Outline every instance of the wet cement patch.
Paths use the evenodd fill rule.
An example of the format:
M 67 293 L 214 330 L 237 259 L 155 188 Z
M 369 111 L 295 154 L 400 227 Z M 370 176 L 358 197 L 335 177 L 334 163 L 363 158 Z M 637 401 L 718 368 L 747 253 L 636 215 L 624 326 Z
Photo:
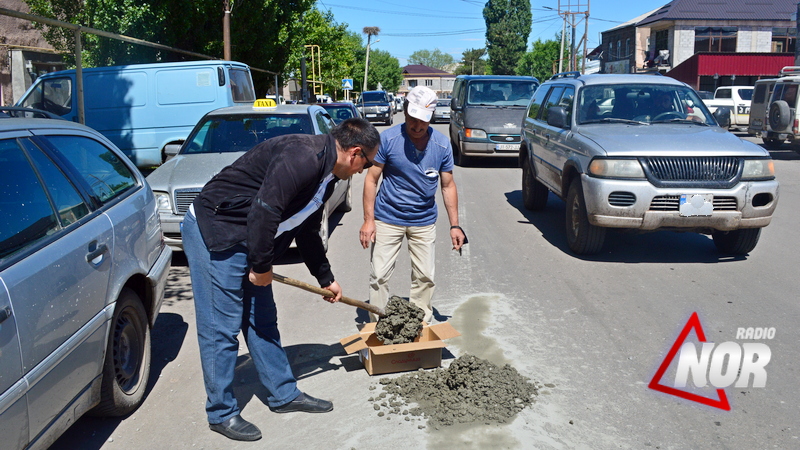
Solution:
M 384 309 L 386 316 L 380 318 L 377 323 L 375 329 L 376 336 L 386 345 L 409 343 L 413 342 L 420 334 L 423 327 L 422 322 L 425 314 L 423 310 L 410 302 L 398 296 L 392 296 Z
M 376 398 L 371 398 L 379 415 L 393 414 L 406 416 L 402 420 L 411 421 L 421 416 L 427 419 L 427 426 L 437 429 L 460 423 L 496 424 L 510 422 L 518 412 L 532 404 L 538 390 L 533 383 L 508 364 L 501 367 L 481 358 L 466 354 L 453 361 L 448 368 L 440 368 L 429 371 L 421 370 L 394 378 L 382 378 L 380 382 L 384 391 Z

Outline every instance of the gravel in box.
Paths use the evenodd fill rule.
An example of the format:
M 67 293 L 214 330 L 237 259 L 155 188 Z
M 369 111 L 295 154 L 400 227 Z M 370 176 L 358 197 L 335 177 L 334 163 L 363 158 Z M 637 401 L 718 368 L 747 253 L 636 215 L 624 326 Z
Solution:
M 428 418 L 428 425 L 436 429 L 458 423 L 478 422 L 488 424 L 504 423 L 509 421 L 520 411 L 533 403 L 533 397 L 539 393 L 536 386 L 514 368 L 507 364 L 500 367 L 488 361 L 466 354 L 453 361 L 448 368 L 439 368 L 432 371 L 419 370 L 396 378 L 384 378 L 380 379 L 384 392 L 389 394 L 389 404 L 418 405 L 411 408 L 402 408 L 415 417 L 422 415 Z M 390 408 L 385 412 L 392 413 L 394 408 Z
M 386 345 L 408 343 L 414 342 L 414 339 L 419 336 L 422 329 L 422 321 L 424 317 L 424 310 L 398 296 L 392 296 L 384 310 L 386 316 L 380 318 L 377 323 L 375 329 L 376 336 Z

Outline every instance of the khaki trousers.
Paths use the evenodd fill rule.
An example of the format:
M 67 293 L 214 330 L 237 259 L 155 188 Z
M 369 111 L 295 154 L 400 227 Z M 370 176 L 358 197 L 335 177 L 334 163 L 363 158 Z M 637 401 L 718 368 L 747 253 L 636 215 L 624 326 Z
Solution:
M 432 317 L 431 299 L 435 288 L 434 278 L 435 268 L 435 224 L 427 226 L 412 227 L 392 225 L 376 220 L 376 239 L 371 248 L 371 270 L 369 286 L 369 299 L 371 304 L 384 308 L 388 302 L 389 294 L 388 283 L 393 273 L 398 255 L 404 238 L 408 239 L 408 247 L 411 265 L 411 280 L 410 301 L 425 311 L 424 320 L 429 324 Z M 377 317 L 370 313 L 371 321 L 376 321 Z

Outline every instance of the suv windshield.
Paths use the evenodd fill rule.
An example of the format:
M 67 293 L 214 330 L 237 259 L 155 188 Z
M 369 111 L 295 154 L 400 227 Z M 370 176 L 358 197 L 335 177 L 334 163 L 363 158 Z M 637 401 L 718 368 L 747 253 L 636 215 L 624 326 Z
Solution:
M 470 83 L 466 104 L 474 106 L 515 106 L 526 107 L 537 87 L 537 83 L 530 81 L 513 81 L 491 80 L 481 81 L 477 80 Z
M 576 105 L 578 109 L 577 124 L 600 123 L 608 123 L 624 121 L 634 121 L 644 123 L 685 122 L 714 125 L 715 121 L 694 90 L 684 86 L 645 84 L 628 84 L 624 85 L 597 85 L 587 86 L 580 90 Z
M 218 116 L 207 118 L 188 139 L 189 144 L 183 148 L 181 154 L 244 152 L 266 139 L 287 134 L 314 134 L 314 129 L 309 116 L 298 114 L 274 114 L 276 115 L 230 116 Z
M 364 102 L 384 102 L 384 103 L 388 102 L 386 94 L 382 92 L 367 92 L 363 94 L 361 101 Z

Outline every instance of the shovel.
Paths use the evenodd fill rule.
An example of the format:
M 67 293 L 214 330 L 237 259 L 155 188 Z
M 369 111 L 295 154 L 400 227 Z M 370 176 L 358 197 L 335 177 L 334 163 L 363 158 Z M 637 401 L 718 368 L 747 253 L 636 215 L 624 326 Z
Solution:
M 331 291 L 311 285 L 307 283 L 287 277 L 278 274 L 273 272 L 273 280 L 285 284 L 297 287 L 307 291 L 327 297 L 333 297 L 334 295 Z M 341 297 L 340 302 L 368 311 L 380 317 L 384 317 L 386 315 L 382 308 L 354 299 L 344 296 Z

